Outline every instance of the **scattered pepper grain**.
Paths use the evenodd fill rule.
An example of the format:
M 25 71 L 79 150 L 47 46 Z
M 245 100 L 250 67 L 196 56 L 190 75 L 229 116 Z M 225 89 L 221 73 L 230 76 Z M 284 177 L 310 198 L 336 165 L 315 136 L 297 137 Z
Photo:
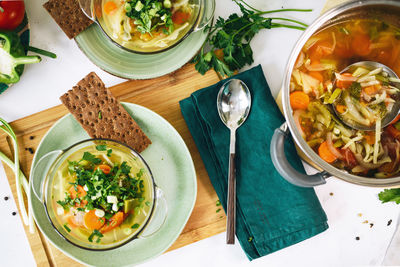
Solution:
M 36 137 L 33 136 L 30 136 L 29 139 L 32 140 Z
M 14 212 L 12 212 L 12 215 L 15 216 L 17 214 L 14 210 Z
M 5 196 L 4 199 L 6 201 L 10 198 L 7 196 Z
M 28 148 L 28 150 L 30 154 L 34 154 L 34 152 L 33 148 Z
M 387 224 L 387 226 L 390 226 L 392 222 L 392 219 L 390 219 Z
M 358 241 L 359 239 L 360 241 L 360 237 L 356 236 L 358 237 L 354 238 Z

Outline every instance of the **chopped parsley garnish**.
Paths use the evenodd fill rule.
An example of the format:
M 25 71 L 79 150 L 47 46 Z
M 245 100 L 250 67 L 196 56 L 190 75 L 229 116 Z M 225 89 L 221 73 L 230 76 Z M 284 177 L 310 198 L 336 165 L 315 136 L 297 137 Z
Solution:
M 216 213 L 220 212 L 222 210 L 220 208 L 216 210 Z
M 90 236 L 88 238 L 89 241 L 92 242 L 93 242 L 93 238 L 96 236 L 98 237 L 96 241 L 96 243 L 99 243 L 100 242 L 102 237 L 103 237 L 103 235 L 100 231 L 96 230 L 94 230 Z
M 112 149 L 108 149 L 107 152 L 107 156 L 110 157 L 112 153 Z
M 107 150 L 107 146 L 103 144 L 104 145 L 98 145 L 96 146 L 96 150 L 101 151 L 106 151 Z
M 152 34 L 154 30 L 160 29 L 163 33 L 168 35 L 172 33 L 174 29 L 174 25 L 172 19 L 172 13 L 171 11 L 172 5 L 170 0 L 166 0 L 162 1 L 158 0 L 126 0 L 125 6 L 126 16 L 130 17 L 134 22 L 136 26 L 138 31 L 143 34 L 147 33 Z
M 68 170 L 71 176 L 76 177 L 74 181 L 68 183 L 72 185 L 65 193 L 65 198 L 57 201 L 58 204 L 62 206 L 65 211 L 73 208 L 79 212 L 83 212 L 95 209 L 102 209 L 105 213 L 104 217 L 106 225 L 110 223 L 110 220 L 118 211 L 129 212 L 139 215 L 146 202 L 144 191 L 144 181 L 140 178 L 143 176 L 145 169 L 141 169 L 135 176 L 131 172 L 132 168 L 125 160 L 121 163 L 115 163 L 112 167 L 105 161 L 88 152 L 83 152 L 81 160 L 75 161 L 68 161 Z M 111 153 L 112 149 L 107 149 L 106 145 L 101 144 L 96 146 L 96 150 Z M 108 165 L 100 168 L 99 165 Z M 151 205 L 150 203 L 145 205 Z
M 65 229 L 69 232 L 71 232 L 71 230 L 68 226 L 66 222 L 64 225 L 63 225 Z
M 362 89 L 360 83 L 354 82 L 350 85 L 349 89 L 350 95 L 356 99 L 358 100 L 360 99 L 361 89 Z
M 84 152 L 82 159 L 83 160 L 85 160 L 93 163 L 94 164 L 99 164 L 103 161 L 99 158 L 96 158 L 96 156 L 88 152 Z
M 102 112 L 100 110 L 98 113 L 98 119 L 102 119 Z
M 133 229 L 137 229 L 140 225 L 137 223 L 134 224 L 130 227 Z

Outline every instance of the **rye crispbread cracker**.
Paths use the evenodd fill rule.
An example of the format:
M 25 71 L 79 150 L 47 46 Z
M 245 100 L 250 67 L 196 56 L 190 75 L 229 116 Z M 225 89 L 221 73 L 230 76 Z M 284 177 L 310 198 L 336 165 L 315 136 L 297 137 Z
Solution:
M 61 101 L 78 121 L 89 135 L 93 138 L 107 138 L 116 140 L 126 144 L 141 153 L 144 150 L 151 144 L 151 140 L 146 136 L 139 126 L 105 86 L 101 79 L 93 72 L 91 72 L 69 91 L 60 97 Z
M 43 5 L 43 6 L 50 14 L 59 26 L 70 39 L 75 37 L 94 22 L 91 20 L 84 14 L 79 5 L 78 0 L 50 0 Z

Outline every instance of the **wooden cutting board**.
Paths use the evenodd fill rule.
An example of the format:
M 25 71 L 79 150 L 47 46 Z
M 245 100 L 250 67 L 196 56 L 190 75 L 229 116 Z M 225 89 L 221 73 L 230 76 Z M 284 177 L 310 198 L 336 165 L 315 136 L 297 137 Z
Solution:
M 144 106 L 154 111 L 169 121 L 181 135 L 189 149 L 195 165 L 198 185 L 197 198 L 193 212 L 185 228 L 179 237 L 169 250 L 175 249 L 225 231 L 225 215 L 222 211 L 217 213 L 216 202 L 218 198 L 212 186 L 198 151 L 182 116 L 179 105 L 179 101 L 189 96 L 195 91 L 213 84 L 219 81 L 218 75 L 212 71 L 203 76 L 197 73 L 192 64 L 187 64 L 178 71 L 159 78 L 148 80 L 136 80 L 128 81 L 110 88 L 111 92 L 120 101 L 130 102 Z M 12 127 L 16 132 L 20 148 L 20 158 L 21 168 L 25 175 L 29 174 L 33 155 L 26 149 L 31 148 L 35 150 L 43 136 L 54 123 L 68 112 L 64 106 L 60 105 L 43 111 L 18 120 L 11 123 Z M 25 226 L 25 231 L 35 259 L 38 266 L 80 266 L 80 264 L 66 256 L 47 241 L 37 229 L 34 234 L 29 233 L 29 229 Z M 0 135 L 0 150 L 11 158 L 10 141 L 2 131 Z M 11 169 L 5 166 L 7 176 L 15 199 L 17 198 L 14 174 Z M 65 88 L 66 92 L 71 88 Z

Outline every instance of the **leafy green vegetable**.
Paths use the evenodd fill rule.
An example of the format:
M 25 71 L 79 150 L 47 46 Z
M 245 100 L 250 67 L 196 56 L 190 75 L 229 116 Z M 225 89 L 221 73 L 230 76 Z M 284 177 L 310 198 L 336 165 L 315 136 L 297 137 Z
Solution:
M 68 226 L 66 222 L 64 225 L 63 225 L 65 229 L 69 232 L 71 232 L 71 230 Z
M 99 164 L 108 164 L 105 162 L 103 163 L 101 159 L 90 153 L 85 151 L 81 160 L 68 162 L 68 169 L 71 175 L 76 176 L 76 180 L 71 184 L 78 193 L 78 186 L 84 187 L 87 195 L 80 197 L 72 198 L 69 192 L 65 192 L 67 196 L 62 200 L 56 202 L 66 210 L 72 207 L 78 206 L 77 210 L 91 210 L 97 208 L 105 211 L 105 218 L 110 219 L 118 210 L 134 209 L 137 205 L 139 209 L 143 208 L 143 203 L 146 200 L 143 194 L 144 190 L 144 182 L 141 177 L 136 177 L 130 174 L 132 168 L 125 161 L 120 164 L 114 164 L 110 171 L 106 174 L 96 166 Z M 112 153 L 103 145 L 97 145 L 96 149 L 100 151 L 106 151 Z M 135 201 L 139 204 L 132 207 L 123 207 L 130 203 Z M 106 198 L 109 196 L 116 197 L 117 201 L 110 201 Z M 144 170 L 140 170 L 139 173 L 144 172 Z M 80 206 L 83 203 L 85 207 Z
M 90 153 L 85 151 L 83 155 L 82 160 L 85 160 L 93 163 L 94 164 L 99 164 L 103 161 L 99 158 L 96 158 L 96 156 Z
M 307 25 L 298 21 L 290 19 L 278 17 L 272 17 L 266 18 L 262 15 L 273 13 L 288 11 L 298 11 L 307 12 L 311 9 L 285 9 L 265 11 L 261 11 L 249 5 L 242 0 L 233 0 L 239 7 L 241 11 L 241 16 L 235 13 L 230 15 L 228 19 L 218 18 L 215 25 L 207 27 L 206 30 L 210 30 L 210 33 L 206 40 L 206 42 L 210 48 L 210 51 L 205 51 L 204 45 L 199 54 L 194 57 L 193 62 L 196 63 L 195 68 L 199 73 L 204 74 L 212 68 L 223 77 L 232 76 L 235 70 L 240 69 L 246 65 L 253 63 L 253 52 L 250 45 L 251 41 L 258 32 L 263 29 L 269 29 L 283 27 L 304 30 Z M 274 23 L 276 20 L 286 21 L 293 24 Z
M 96 148 L 96 150 L 101 151 L 106 151 L 107 150 L 107 146 L 105 145 L 97 145 Z
M 385 189 L 378 194 L 379 199 L 383 202 L 382 203 L 390 202 L 394 202 L 399 205 L 400 201 L 400 188 L 395 188 L 393 189 Z
M 137 229 L 140 225 L 137 223 L 134 224 L 130 227 L 133 229 Z
M 360 99 L 361 91 L 362 89 L 360 83 L 354 82 L 350 85 L 349 89 L 350 95 L 358 100 Z
M 103 235 L 100 231 L 96 230 L 94 230 L 90 236 L 88 238 L 89 241 L 92 242 L 93 242 L 93 239 L 96 235 L 98 238 L 98 240 L 97 238 L 96 243 L 99 243 L 101 239 L 103 236 Z
M 147 33 L 151 34 L 153 30 L 160 26 L 163 26 L 163 32 L 167 34 L 171 34 L 174 29 L 172 18 L 171 5 L 171 1 L 149 0 L 128 0 L 125 4 L 126 15 L 134 20 L 134 24 L 137 25 L 137 30 L 143 34 Z

